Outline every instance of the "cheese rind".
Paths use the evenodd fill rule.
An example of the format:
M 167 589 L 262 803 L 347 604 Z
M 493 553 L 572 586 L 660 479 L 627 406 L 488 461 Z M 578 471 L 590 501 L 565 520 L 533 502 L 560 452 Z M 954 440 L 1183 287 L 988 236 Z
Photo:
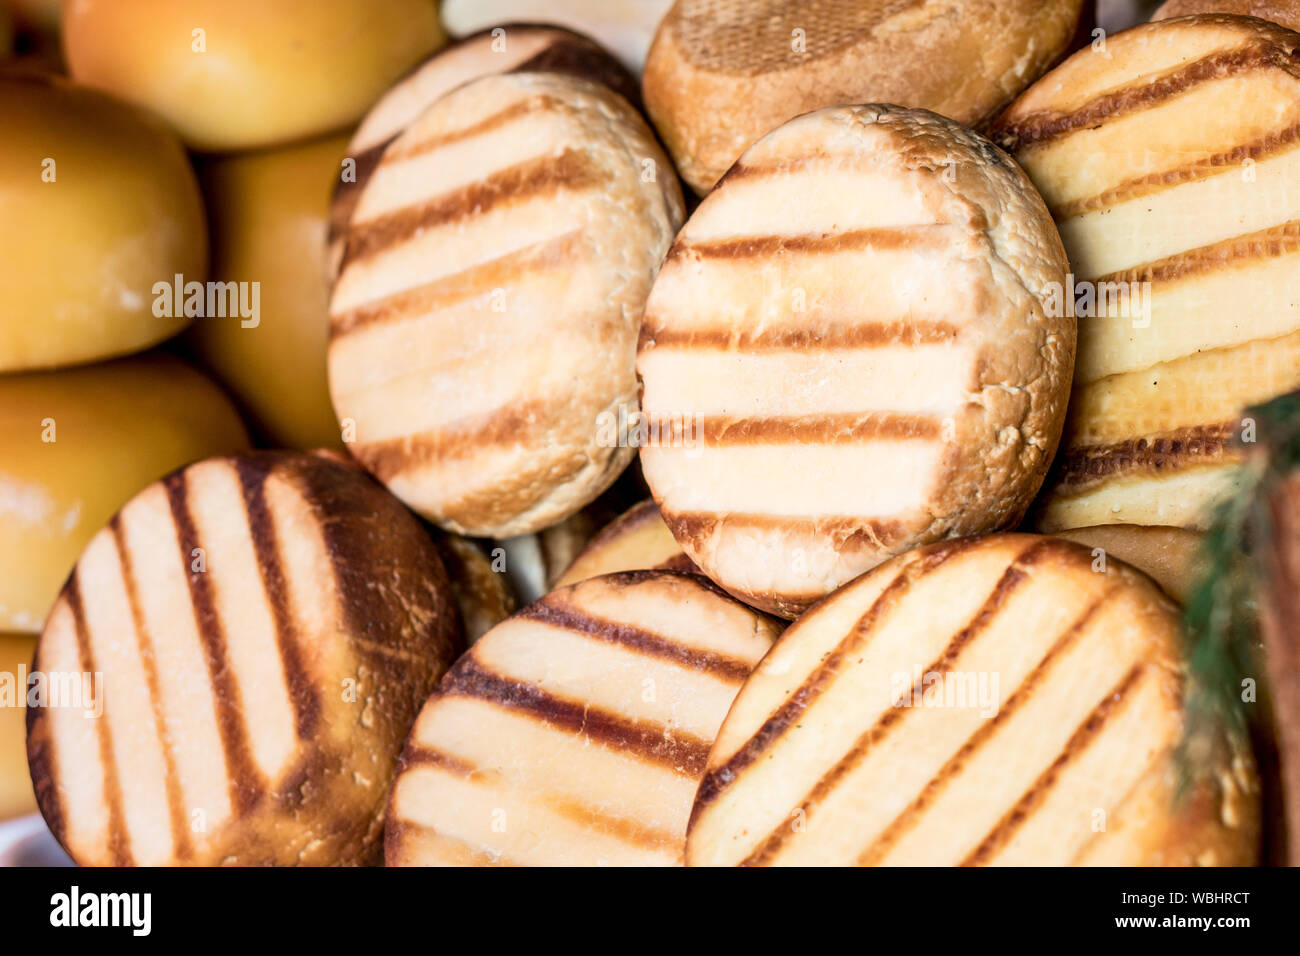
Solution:
M 1036 78 L 1065 50 L 1079 22 L 1082 0 L 964 0 L 960 3 L 919 0 L 865 0 L 807 5 L 778 0 L 677 0 L 661 21 L 645 66 L 644 89 L 647 107 L 685 179 L 701 196 L 709 191 L 743 151 L 764 134 L 798 115 L 838 104 L 883 103 L 931 110 L 976 128 Z

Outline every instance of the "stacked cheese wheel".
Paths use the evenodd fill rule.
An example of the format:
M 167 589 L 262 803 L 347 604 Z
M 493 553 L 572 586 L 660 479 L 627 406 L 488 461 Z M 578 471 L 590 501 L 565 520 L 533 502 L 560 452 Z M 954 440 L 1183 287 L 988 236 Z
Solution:
M 1293 167 L 1300 117 L 1300 35 L 1267 20 L 1182 8 L 1064 58 L 1073 37 L 1089 35 L 1080 0 L 799 2 L 448 3 L 326 0 L 307 12 L 267 3 L 86 0 L 63 8 L 68 78 L 0 68 L 0 187 L 33 231 L 0 240 L 0 297 L 20 308 L 0 320 L 0 556 L 0 667 L 30 660 L 40 688 L 21 721 L 0 722 L 0 816 L 36 806 L 73 860 L 86 865 L 1242 865 L 1260 858 L 1261 788 L 1251 748 L 1231 724 L 1200 720 L 1177 604 L 1196 592 L 1208 507 L 1238 480 L 1246 405 L 1298 386 Z M 183 331 L 180 346 L 231 393 L 172 352 L 148 350 Z M 25 753 L 31 785 L 8 767 Z

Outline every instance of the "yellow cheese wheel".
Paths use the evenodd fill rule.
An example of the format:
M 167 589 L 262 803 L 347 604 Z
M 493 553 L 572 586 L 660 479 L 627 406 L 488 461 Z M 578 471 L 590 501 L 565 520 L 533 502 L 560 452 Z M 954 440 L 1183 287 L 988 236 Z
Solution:
M 0 821 L 35 812 L 37 808 L 27 764 L 25 738 L 25 676 L 31 665 L 36 644 L 35 635 L 0 633 Z
M 171 355 L 151 354 L 78 369 L 0 376 L 0 630 L 39 631 L 58 590 L 89 538 L 130 496 L 160 476 L 199 457 L 246 448 L 246 436 L 236 411 L 223 393 L 205 377 Z
M 3 221 L 0 237 L 0 372 L 57 366 L 139 351 L 178 332 L 188 320 L 182 315 L 155 314 L 170 311 L 154 294 L 154 285 L 182 273 L 187 281 L 202 281 L 206 267 L 206 238 L 202 203 L 193 171 L 178 140 L 162 123 L 127 104 L 47 74 L 23 71 L 0 75 L 0 199 Z
M 248 149 L 324 133 L 354 123 L 393 81 L 444 41 L 434 0 L 189 0 L 75 0 L 65 6 L 65 50 L 72 75 L 82 83 L 107 90 L 149 107 L 167 119 L 193 148 L 210 151 Z
M 190 339 L 202 359 L 247 410 L 256 429 L 273 445 L 303 449 L 343 446 L 330 401 L 325 374 L 328 327 L 328 286 L 323 255 L 329 206 L 347 144 L 346 138 L 327 138 L 301 145 L 216 160 L 204 168 L 204 187 L 212 221 L 212 278 L 216 281 L 242 283 L 250 317 L 200 318 L 190 329 Z

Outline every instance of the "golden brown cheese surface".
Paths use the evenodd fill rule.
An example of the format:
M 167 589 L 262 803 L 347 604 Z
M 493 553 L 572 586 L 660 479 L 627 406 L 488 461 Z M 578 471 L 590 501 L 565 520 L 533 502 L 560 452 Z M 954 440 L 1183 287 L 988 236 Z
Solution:
M 323 134 L 353 124 L 396 78 L 445 41 L 433 0 L 313 0 L 309 3 L 242 0 L 74 0 L 64 5 L 63 38 L 70 74 L 79 82 L 141 105 L 166 119 L 192 148 L 210 152 L 247 150 Z
M 554 591 L 493 629 L 459 660 L 424 707 L 407 744 L 387 815 L 386 856 L 388 865 L 680 865 L 688 813 L 714 735 L 743 679 L 776 637 L 777 624 L 724 595 L 697 576 L 643 571 L 602 576 Z
M 212 220 L 213 246 L 212 278 L 219 282 L 257 283 L 255 315 L 208 316 L 192 324 L 187 337 L 202 359 L 240 400 L 266 444 L 305 451 L 321 447 L 342 448 L 340 434 L 330 402 L 326 378 L 329 282 L 323 248 L 332 186 L 339 178 L 347 141 L 335 136 L 289 147 L 226 157 L 206 163 L 202 177 Z
M 441 98 L 389 146 L 363 191 L 348 233 L 347 253 L 331 298 L 329 380 L 333 403 L 352 453 L 410 507 L 450 531 L 477 536 L 506 537 L 535 531 L 570 516 L 611 484 L 634 455 L 634 448 L 598 427 L 602 418 L 635 415 L 637 404 L 634 364 L 637 332 L 651 281 L 683 215 L 680 190 L 665 157 L 633 107 L 603 86 L 571 77 L 538 73 L 516 73 L 478 79 Z
M 413 518 L 354 466 L 319 456 L 267 453 L 202 461 L 151 485 L 130 501 L 89 543 L 49 617 L 33 665 L 65 689 L 28 712 L 28 756 L 40 809 L 54 834 L 76 861 L 88 865 L 306 865 L 374 863 L 380 851 L 384 802 L 403 740 L 422 702 L 460 648 L 446 577 L 431 542 Z
M 207 262 L 207 237 L 204 209 L 192 167 L 177 137 L 156 117 L 113 98 L 45 72 L 12 71 L 0 75 L 0 202 L 4 210 L 0 235 L 0 373 L 51 368 L 138 352 L 179 332 L 190 321 L 179 304 L 161 308 L 154 287 L 180 273 L 188 281 L 204 281 Z
M 1300 35 L 1264 21 L 1231 16 L 1200 16 L 1145 24 L 1107 39 L 1105 55 L 1082 50 L 1032 87 L 996 122 L 993 136 L 1023 164 L 1055 214 L 1077 283 L 1109 301 L 1079 322 L 1079 353 L 1063 452 L 1040 523 L 1044 531 L 1114 522 L 1203 528 L 1209 503 L 1233 485 L 1240 456 L 1233 440 L 1253 440 L 1243 408 L 1300 386 L 1300 194 L 1294 189 L 1300 163 Z
M 699 193 L 707 192 L 745 148 L 767 132 L 799 114 L 838 104 L 877 102 L 929 109 L 973 126 L 1004 105 L 1048 67 L 1064 49 L 1074 31 L 1082 4 L 1077 0 L 833 0 L 829 2 L 790 2 L 786 0 L 678 0 L 662 21 L 646 64 L 644 89 L 647 106 L 685 178 Z
M 665 520 L 688 557 L 724 588 L 763 609 L 789 618 L 856 575 L 918 543 L 1007 527 L 1022 517 L 1054 453 L 1065 409 L 1075 341 L 1074 320 L 1044 311 L 1049 287 L 1065 282 L 1065 256 L 1045 206 L 1017 166 L 986 140 L 932 113 L 881 106 L 830 108 L 795 119 L 754 145 L 694 213 L 670 251 L 650 295 L 638 358 L 645 423 L 641 466 Z
M 1184 676 L 1177 609 L 1149 580 L 1117 561 L 1096 572 L 1088 550 L 1068 542 L 1026 535 L 997 535 L 935 544 L 892 560 L 845 587 L 792 625 L 747 680 L 719 732 L 693 810 L 687 848 L 688 865 L 878 865 L 1247 864 L 1258 851 L 1258 795 L 1249 753 L 1219 748 L 1204 781 L 1182 805 L 1173 803 L 1178 777 L 1173 752 L 1183 729 Z

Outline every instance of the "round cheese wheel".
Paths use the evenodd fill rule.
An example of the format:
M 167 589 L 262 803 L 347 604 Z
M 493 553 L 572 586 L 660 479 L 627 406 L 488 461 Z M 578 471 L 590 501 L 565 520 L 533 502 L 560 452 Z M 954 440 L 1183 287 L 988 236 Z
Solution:
M 1078 22 L 1083 0 L 974 0 L 936 5 L 916 0 L 864 0 L 827 4 L 792 3 L 787 0 L 677 0 L 660 25 L 645 66 L 644 93 L 648 109 L 685 180 L 701 194 L 708 191 L 746 148 L 764 134 L 799 114 L 838 104 L 878 102 L 929 109 L 972 126 L 995 113 L 1038 76 L 1065 50 Z
M 848 585 L 792 625 L 743 686 L 718 735 L 693 810 L 687 849 L 688 865 L 1245 865 L 1254 861 L 1259 839 L 1258 788 L 1248 748 L 1206 738 L 1204 773 L 1178 803 L 1179 767 L 1174 754 L 1183 733 L 1186 680 L 1177 609 L 1149 579 L 1116 561 L 1097 572 L 1087 549 L 1069 542 L 1024 534 L 942 542 L 894 559 Z
M 1185 604 L 1199 582 L 1203 571 L 1200 554 L 1205 535 L 1180 528 L 1116 524 L 1082 528 L 1058 532 L 1056 536 L 1077 542 L 1089 548 L 1095 562 L 1116 558 L 1146 573 L 1177 601 Z
M 856 575 L 919 543 L 1013 526 L 1028 508 L 1055 450 L 1065 410 L 1075 343 L 1074 320 L 1046 310 L 1047 287 L 1065 282 L 1066 260 L 1046 207 L 1017 166 L 983 138 L 933 113 L 883 106 L 829 108 L 795 119 L 758 141 L 696 210 L 672 247 L 647 304 L 637 365 L 643 384 L 642 468 L 665 520 L 687 555 L 724 589 L 761 608 L 790 618 Z
M 1076 293 L 1064 296 L 1080 319 L 1079 352 L 1063 450 L 1038 526 L 1045 531 L 1112 523 L 1205 527 L 1210 503 L 1235 485 L 1240 454 L 1233 444 L 1253 441 L 1253 423 L 1244 408 L 1300 387 L 1300 192 L 1293 187 L 1300 174 L 1300 35 L 1264 21 L 1230 16 L 1202 16 L 1144 24 L 1107 39 L 1105 56 L 1081 50 L 1027 91 L 997 122 L 993 134 L 1022 164 L 1054 212 L 1071 262 Z
M 568 73 L 603 83 L 635 104 L 640 102 L 638 83 L 607 53 L 588 37 L 554 26 L 509 23 L 474 34 L 435 53 L 401 79 L 370 109 L 348 144 L 347 155 L 352 164 L 338 183 L 333 202 L 330 227 L 331 269 L 336 273 L 344 251 L 346 230 L 362 190 L 389 143 L 408 128 L 435 101 L 458 86 L 485 75 L 518 71 Z
M 36 812 L 37 808 L 27 764 L 25 740 L 26 731 L 25 708 L 27 682 L 36 645 L 36 635 L 0 633 L 0 821 Z
M 776 624 L 724 595 L 697 576 L 642 571 L 601 577 L 553 592 L 488 632 L 448 673 L 419 716 L 406 746 L 389 807 L 385 843 L 388 865 L 680 865 L 689 809 L 714 735 L 743 679 L 776 637 Z
M 67 852 L 82 865 L 308 865 L 372 863 L 380 852 L 384 803 L 403 741 L 422 704 L 460 645 L 446 575 L 433 544 L 416 520 L 360 470 L 323 456 L 265 453 L 204 460 L 151 485 L 130 501 L 88 545 L 54 607 L 38 646 L 35 669 L 60 679 L 29 714 L 28 755 L 40 811 Z
M 212 221 L 213 281 L 236 283 L 248 308 L 235 315 L 199 318 L 189 329 L 189 341 L 200 358 L 234 394 L 268 444 L 302 450 L 343 446 L 330 401 L 326 377 L 329 283 L 324 256 L 326 226 L 332 191 L 347 146 L 343 138 L 333 137 L 295 146 L 218 159 L 204 165 L 203 184 Z
M 270 145 L 338 129 L 353 123 L 398 76 L 445 41 L 432 0 L 314 0 L 310 3 L 252 0 L 68 0 L 64 12 L 64 45 L 71 75 L 80 83 L 103 89 L 152 109 L 171 123 L 190 147 L 207 151 L 231 151 Z
M 129 105 L 45 73 L 21 71 L 0 74 L 0 195 L 4 195 L 4 227 L 0 233 L 0 372 L 66 365 L 139 351 L 178 332 L 190 320 L 169 301 L 160 303 L 154 287 L 181 273 L 187 282 L 205 280 L 207 245 L 202 202 L 192 168 L 178 140 L 162 123 Z
M 246 433 L 230 400 L 206 377 L 171 355 L 156 353 L 76 369 L 0 376 L 0 561 L 0 630 L 39 632 L 58 591 L 90 537 L 137 491 L 175 468 L 206 456 L 243 451 L 248 445 Z
M 651 280 L 683 216 L 680 190 L 671 168 L 639 115 L 622 97 L 595 83 L 556 74 L 515 73 L 480 78 L 442 97 L 388 147 L 361 195 L 348 232 L 347 252 L 331 298 L 329 380 L 334 406 L 351 452 L 410 507 L 451 532 L 505 538 L 538 530 L 575 513 L 614 481 L 636 452 L 617 432 L 616 422 L 636 415 L 635 347 L 643 307 Z
M 604 574 L 622 571 L 649 569 L 672 570 L 698 573 L 698 569 L 686 556 L 662 518 L 654 500 L 647 500 L 639 503 L 605 526 L 572 561 L 556 583 L 555 587 L 563 587 Z
M 1152 20 L 1160 20 L 1199 14 L 1229 14 L 1255 17 L 1271 21 L 1292 30 L 1300 30 L 1300 2 L 1296 0 L 1167 0 L 1152 15 Z

